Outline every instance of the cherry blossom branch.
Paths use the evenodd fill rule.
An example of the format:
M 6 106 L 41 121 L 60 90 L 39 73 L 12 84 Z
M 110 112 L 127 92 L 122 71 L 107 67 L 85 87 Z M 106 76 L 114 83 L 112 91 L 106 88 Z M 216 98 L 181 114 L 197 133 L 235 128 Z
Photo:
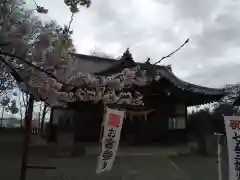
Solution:
M 13 54 L 6 52 L 0 51 L 0 55 L 3 55 L 8 56 L 14 58 L 16 58 L 37 70 L 46 74 L 47 76 L 52 78 L 63 85 L 63 90 L 66 87 L 72 87 L 76 89 L 81 88 L 86 88 L 89 86 L 86 84 L 77 86 L 70 84 L 68 84 L 60 80 L 55 76 L 51 73 L 45 70 L 41 67 L 39 67 L 26 60 L 25 59 Z M 113 78 L 113 79 L 119 76 L 123 76 L 123 73 L 119 73 L 117 74 L 111 78 Z M 4 60 L 6 62 L 2 57 L 2 61 Z
M 4 60 L 4 58 L 0 56 L 0 60 L 11 70 L 11 73 L 14 78 L 17 82 L 23 82 L 23 80 L 19 74 L 8 62 Z
M 3 55 L 19 59 L 20 60 L 30 66 L 36 69 L 37 70 L 38 70 L 45 73 L 46 74 L 50 77 L 54 79 L 63 84 L 65 84 L 65 83 L 61 81 L 51 73 L 50 73 L 46 71 L 42 68 L 35 65 L 20 57 L 16 55 L 9 53 L 1 51 L 0 50 L 0 54 Z M 2 57 L 1 59 L 3 62 L 3 60 L 5 61 Z
M 189 42 L 189 37 L 181 46 L 166 56 L 163 57 L 158 61 L 153 64 L 155 65 L 159 63 L 163 60 L 167 58 L 168 58 L 174 54 L 182 48 Z
M 67 84 L 64 82 L 60 80 L 51 73 L 48 72 L 44 70 L 44 69 L 33 64 L 20 57 L 13 54 L 12 54 L 5 52 L 0 51 L 0 54 L 3 55 L 8 56 L 19 59 L 20 60 L 30 66 L 34 68 L 39 71 L 43 72 L 44 73 L 48 76 L 54 79 L 58 82 L 62 84 L 63 85 L 62 87 L 63 91 L 66 87 L 72 87 L 74 92 L 77 91 L 78 88 L 84 88 L 88 86 L 83 85 L 79 86 L 75 86 L 71 84 Z M 4 62 L 4 64 L 6 64 L 10 69 L 11 67 L 12 72 L 13 73 L 11 73 L 14 78 L 18 81 L 21 82 L 23 82 L 23 80 L 17 71 L 14 69 L 13 68 L 10 64 L 5 61 L 3 57 L 1 57 L 0 60 Z
M 75 86 L 71 84 L 68 84 L 63 81 L 60 80 L 55 76 L 51 73 L 45 70 L 41 67 L 39 67 L 31 63 L 26 60 L 25 59 L 13 54 L 1 51 L 0 50 L 0 55 L 3 55 L 8 56 L 14 58 L 16 58 L 25 63 L 31 67 L 37 70 L 46 74 L 47 76 L 52 78 L 63 85 L 63 90 L 66 87 L 72 87 L 76 89 L 81 88 L 86 88 L 86 86 L 84 85 L 79 86 Z M 5 64 L 7 63 L 2 57 L 0 60 L 6 62 Z M 12 68 L 9 64 L 6 66 L 10 66 Z M 13 76 L 14 78 L 16 77 L 14 76 Z M 16 72 L 15 69 L 14 71 Z

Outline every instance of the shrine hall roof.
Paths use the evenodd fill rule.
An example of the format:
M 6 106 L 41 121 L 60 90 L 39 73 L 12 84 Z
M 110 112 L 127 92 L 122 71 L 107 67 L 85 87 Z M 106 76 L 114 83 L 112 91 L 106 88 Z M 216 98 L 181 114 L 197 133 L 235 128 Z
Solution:
M 80 62 L 80 70 L 84 72 L 89 72 L 98 75 L 108 75 L 109 73 L 117 71 L 118 72 L 124 68 L 128 67 L 132 67 L 135 65 L 139 65 L 140 67 L 144 69 L 153 68 L 157 71 L 160 76 L 166 79 L 170 82 L 176 87 L 181 89 L 182 90 L 197 93 L 208 95 L 219 96 L 223 96 L 227 94 L 224 90 L 224 89 L 215 88 L 211 88 L 197 85 L 190 83 L 189 83 L 178 78 L 172 71 L 170 66 L 153 65 L 149 63 L 144 63 L 134 62 L 132 58 L 131 57 L 126 59 L 122 58 L 119 60 L 108 58 L 99 57 L 90 55 L 78 54 L 73 54 L 73 56 L 77 58 Z

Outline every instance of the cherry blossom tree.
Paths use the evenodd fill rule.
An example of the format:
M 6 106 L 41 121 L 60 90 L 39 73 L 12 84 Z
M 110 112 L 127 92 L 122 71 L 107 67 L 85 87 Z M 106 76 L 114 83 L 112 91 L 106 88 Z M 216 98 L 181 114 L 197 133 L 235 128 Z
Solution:
M 12 25 L 8 31 L 3 34 L 4 43 L 12 44 L 11 45 L 14 51 L 10 52 L 3 49 L 0 50 L 0 59 L 7 68 L 3 69 L 3 72 L 9 72 L 14 78 L 21 89 L 22 90 L 33 95 L 35 100 L 39 101 L 40 100 L 44 101 L 51 106 L 67 106 L 69 103 L 77 101 L 90 101 L 97 102 L 101 100 L 106 103 L 120 103 L 122 102 L 115 92 L 121 90 L 124 86 L 133 84 L 144 85 L 147 79 L 143 76 L 136 77 L 135 74 L 140 70 L 137 66 L 132 69 L 126 69 L 118 74 L 108 77 L 101 77 L 90 74 L 83 73 L 78 70 L 81 65 L 70 53 L 76 52 L 72 43 L 70 27 L 74 14 L 79 11 L 78 5 L 89 7 L 90 5 L 90 1 L 65 1 L 66 5 L 69 6 L 72 16 L 69 25 L 62 28 L 58 27 L 54 27 L 48 24 L 38 30 L 29 36 L 29 29 L 26 23 L 19 23 Z M 129 99 L 126 103 L 132 103 L 132 98 L 130 94 Z
M 53 23 L 44 24 L 36 18 L 29 18 L 33 11 L 44 14 L 49 11 L 36 3 L 36 8 L 23 16 L 22 20 L 16 21 L 12 24 L 10 23 L 7 27 L 1 28 L 0 40 L 0 61 L 2 66 L 0 73 L 5 74 L 14 80 L 15 84 L 23 91 L 31 95 L 32 101 L 44 101 L 48 106 L 53 107 L 59 106 L 66 107 L 71 103 L 76 102 L 85 102 L 89 101 L 96 103 L 100 101 L 106 104 L 129 104 L 139 106 L 143 106 L 143 98 L 140 92 L 136 92 L 132 93 L 132 91 L 126 93 L 121 91 L 130 88 L 133 84 L 139 86 L 143 86 L 159 77 L 155 69 L 151 68 L 151 76 L 147 75 L 145 70 L 141 70 L 138 66 L 131 68 L 127 68 L 120 72 L 111 76 L 97 76 L 93 74 L 80 72 L 78 68 L 82 65 L 71 55 L 76 51 L 72 43 L 71 34 L 72 34 L 71 25 L 75 14 L 79 11 L 81 6 L 90 7 L 91 1 L 87 0 L 65 0 L 64 2 L 69 8 L 72 14 L 68 25 L 65 25 L 63 28 Z M 171 56 L 185 45 L 189 40 L 187 39 L 182 46 L 163 58 L 155 64 Z M 22 8 L 18 10 L 22 13 Z M 5 16 L 0 19 L 7 18 Z
M 0 43 L 0 49 L 4 49 L 10 51 L 11 47 L 5 45 L 8 45 L 4 43 L 3 44 L 4 39 L 2 35 L 7 31 L 12 24 L 16 23 L 16 22 L 22 14 L 21 15 L 22 10 L 18 7 L 24 3 L 21 1 L 9 0 L 5 0 L 0 3 Z M 6 108 L 9 104 L 11 101 L 9 94 L 13 89 L 15 87 L 14 78 L 11 76 L 12 75 L 4 70 L 0 72 L 0 95 L 2 110 L 2 118 L 3 120 L 3 115 Z M 4 64 L 0 61 L 0 68 L 3 69 L 5 68 Z
M 23 39 L 11 37 L 10 40 L 6 39 L 6 35 L 11 28 L 15 26 L 21 25 L 22 30 L 25 34 L 19 34 L 19 36 L 24 35 L 24 40 L 29 43 L 31 39 L 33 39 L 41 23 L 38 19 L 31 16 L 34 11 L 41 13 L 47 13 L 46 9 L 36 5 L 36 9 L 30 10 L 30 11 L 23 8 L 25 2 L 22 0 L 4 0 L 0 2 L 0 50 L 6 52 L 15 54 L 20 53 L 24 58 L 24 51 L 28 47 L 22 46 Z M 17 92 L 16 90 L 17 86 L 15 78 L 11 74 L 11 66 L 10 68 L 4 63 L 0 60 L 0 69 L 1 67 L 0 76 L 0 100 L 2 108 L 2 120 L 5 112 L 15 114 L 20 110 L 21 118 L 22 121 L 22 109 L 20 103 L 20 108 L 16 101 Z M 16 59 L 12 57 L 4 57 L 4 59 L 12 63 L 16 63 Z M 28 46 L 29 49 L 32 46 Z

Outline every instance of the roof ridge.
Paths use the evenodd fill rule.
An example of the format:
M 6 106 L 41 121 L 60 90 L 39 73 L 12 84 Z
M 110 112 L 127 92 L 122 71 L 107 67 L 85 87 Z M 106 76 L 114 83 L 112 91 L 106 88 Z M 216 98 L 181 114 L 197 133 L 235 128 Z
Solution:
M 106 57 L 97 56 L 93 55 L 82 54 L 78 53 L 71 53 L 69 54 L 73 55 L 77 57 L 82 57 L 87 58 L 91 59 L 90 58 L 94 59 L 95 58 L 104 60 L 115 61 L 119 61 L 119 59 L 110 58 Z
M 94 59 L 95 58 L 105 60 L 112 61 L 116 62 L 114 61 L 121 61 L 121 59 L 113 58 L 104 57 L 92 55 L 77 53 L 69 53 L 77 57 L 82 57 L 87 58 L 91 59 L 90 58 Z M 149 64 L 155 67 L 166 67 L 169 65 L 161 65 Z M 141 65 L 142 64 L 146 64 L 143 62 L 134 62 L 137 64 Z

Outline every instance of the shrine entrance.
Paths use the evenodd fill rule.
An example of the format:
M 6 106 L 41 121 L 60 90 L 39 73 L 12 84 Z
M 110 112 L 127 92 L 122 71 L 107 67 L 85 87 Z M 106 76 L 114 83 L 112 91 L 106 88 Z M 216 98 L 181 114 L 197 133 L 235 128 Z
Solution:
M 126 113 L 121 134 L 121 145 L 135 145 L 168 144 L 184 141 L 186 140 L 186 129 L 171 129 L 169 122 L 171 113 L 167 113 L 166 109 L 159 110 L 153 109 L 148 110 L 136 111 L 127 110 Z M 55 124 L 62 125 L 65 117 L 61 117 L 67 114 L 68 118 L 67 117 L 65 121 L 72 122 L 72 126 L 68 126 L 68 130 L 74 132 L 74 142 L 80 142 L 95 143 L 99 142 L 101 131 L 101 127 L 103 116 L 103 106 L 101 105 L 84 104 L 79 107 L 78 105 L 79 110 L 67 109 L 55 109 L 54 112 Z M 65 127 L 58 127 L 56 131 L 60 131 Z M 59 119 L 61 119 L 61 123 L 59 123 Z M 162 112 L 165 111 L 165 113 Z

